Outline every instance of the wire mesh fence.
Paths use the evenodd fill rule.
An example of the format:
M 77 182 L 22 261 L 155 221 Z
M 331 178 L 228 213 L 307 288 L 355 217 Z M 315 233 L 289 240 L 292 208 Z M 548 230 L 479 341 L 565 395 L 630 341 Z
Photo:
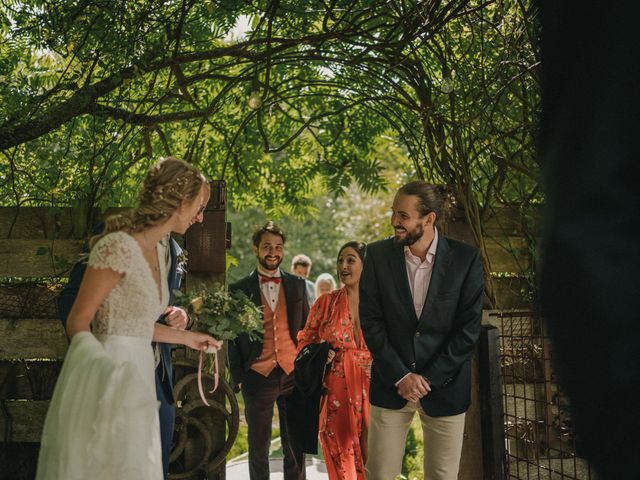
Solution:
M 563 480 L 567 479 L 596 480 L 595 474 L 587 462 L 576 451 L 576 443 L 572 432 L 568 400 L 559 389 L 552 366 L 552 353 L 544 322 L 530 312 L 498 312 L 490 315 L 491 323 L 499 328 L 500 363 L 506 447 L 505 476 L 508 480 Z

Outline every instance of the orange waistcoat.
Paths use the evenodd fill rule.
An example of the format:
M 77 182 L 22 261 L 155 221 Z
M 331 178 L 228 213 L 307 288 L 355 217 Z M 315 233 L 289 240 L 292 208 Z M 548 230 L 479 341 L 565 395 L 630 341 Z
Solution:
M 296 346 L 291 337 L 289 329 L 286 305 L 286 300 L 282 284 L 279 291 L 278 301 L 274 312 L 261 292 L 261 298 L 263 306 L 264 327 L 263 348 L 261 353 L 251 366 L 251 369 L 259 373 L 264 376 L 267 377 L 278 364 L 287 375 L 293 372 L 294 361 L 296 357 Z

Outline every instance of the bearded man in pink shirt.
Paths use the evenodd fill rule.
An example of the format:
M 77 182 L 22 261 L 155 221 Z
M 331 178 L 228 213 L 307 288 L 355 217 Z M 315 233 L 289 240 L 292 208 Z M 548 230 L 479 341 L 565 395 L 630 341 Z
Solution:
M 403 186 L 394 197 L 391 221 L 395 231 L 394 237 L 368 245 L 360 285 L 360 315 L 363 334 L 373 358 L 370 397 L 371 407 L 366 470 L 368 480 L 389 480 L 400 473 L 408 429 L 416 412 L 420 415 L 424 436 L 424 480 L 455 480 L 458 474 L 463 438 L 465 414 L 470 402 L 471 359 L 475 343 L 479 339 L 484 285 L 483 269 L 480 253 L 477 248 L 443 236 L 435 226 L 442 213 L 444 195 L 441 187 L 416 181 Z

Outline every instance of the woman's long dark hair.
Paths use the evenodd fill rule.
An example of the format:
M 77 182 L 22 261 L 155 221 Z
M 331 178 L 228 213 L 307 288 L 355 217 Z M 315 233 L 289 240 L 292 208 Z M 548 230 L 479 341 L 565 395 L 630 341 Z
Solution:
M 365 258 L 366 249 L 366 245 L 364 242 L 354 241 L 349 241 L 342 246 L 339 250 L 338 255 L 338 259 L 345 248 L 350 247 L 354 249 L 363 263 Z

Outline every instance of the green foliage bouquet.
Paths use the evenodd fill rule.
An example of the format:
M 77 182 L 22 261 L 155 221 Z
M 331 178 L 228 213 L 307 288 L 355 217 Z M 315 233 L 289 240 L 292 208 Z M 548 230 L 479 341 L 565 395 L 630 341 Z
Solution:
M 262 313 L 261 308 L 256 306 L 252 300 L 239 290 L 231 294 L 224 286 L 216 284 L 212 289 L 185 293 L 176 292 L 176 300 L 187 312 L 190 317 L 194 319 L 194 328 L 200 331 L 206 332 L 220 340 L 233 340 L 241 334 L 247 334 L 251 340 L 259 339 L 264 330 Z

